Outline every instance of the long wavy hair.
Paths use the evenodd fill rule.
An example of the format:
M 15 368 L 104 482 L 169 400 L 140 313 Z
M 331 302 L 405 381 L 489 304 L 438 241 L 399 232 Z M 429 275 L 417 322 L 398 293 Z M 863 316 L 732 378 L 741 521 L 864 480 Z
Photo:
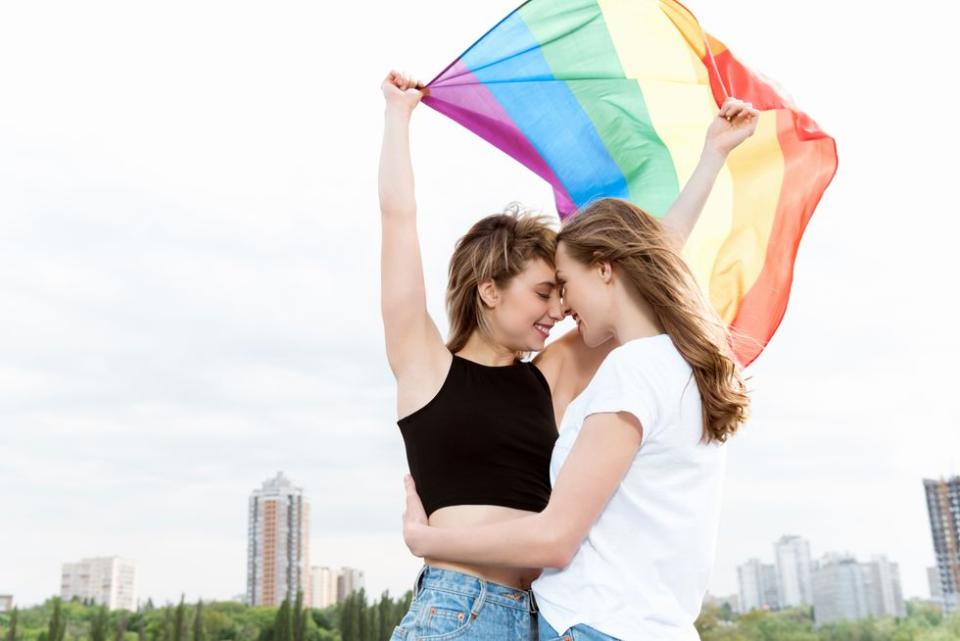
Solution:
M 446 302 L 450 328 L 447 347 L 454 354 L 462 349 L 473 332 L 479 331 L 489 338 L 491 333 L 485 305 L 479 293 L 479 285 L 491 279 L 500 288 L 507 286 L 512 278 L 521 273 L 531 259 L 542 259 L 553 268 L 556 245 L 556 231 L 548 225 L 547 219 L 528 210 L 518 203 L 510 203 L 502 213 L 488 216 L 475 223 L 457 243 L 450 262 Z
M 702 399 L 703 442 L 725 442 L 748 417 L 749 399 L 741 373 L 733 354 L 729 331 L 706 300 L 691 271 L 659 221 L 628 201 L 606 197 L 589 204 L 561 228 L 557 240 L 572 258 L 587 266 L 608 261 L 624 281 L 651 306 L 658 320 L 692 370 Z

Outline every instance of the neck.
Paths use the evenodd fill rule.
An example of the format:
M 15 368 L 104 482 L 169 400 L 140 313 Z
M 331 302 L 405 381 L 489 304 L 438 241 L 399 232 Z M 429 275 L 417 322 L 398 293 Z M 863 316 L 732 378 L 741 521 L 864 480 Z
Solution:
M 510 365 L 516 360 L 517 356 L 516 352 L 483 336 L 479 330 L 475 330 L 470 336 L 464 346 L 456 355 L 483 365 L 495 366 Z
M 618 306 L 614 311 L 614 321 L 611 328 L 614 339 L 619 346 L 634 339 L 650 337 L 665 333 L 652 308 L 647 302 L 639 297 L 624 290 L 623 295 L 616 298 L 624 304 Z

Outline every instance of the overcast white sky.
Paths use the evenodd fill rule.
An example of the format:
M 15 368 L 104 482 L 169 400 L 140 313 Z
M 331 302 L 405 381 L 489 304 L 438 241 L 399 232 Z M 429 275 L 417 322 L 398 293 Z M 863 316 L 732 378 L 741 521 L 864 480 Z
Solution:
M 394 66 L 428 80 L 513 7 L 516 1 L 317 2 L 3 3 L 0 10 L 0 589 L 25 606 L 57 593 L 61 563 L 86 556 L 121 555 L 138 561 L 140 595 L 158 600 L 227 598 L 243 592 L 247 497 L 279 469 L 305 488 L 313 504 L 313 561 L 363 568 L 371 591 L 407 589 L 419 564 L 402 545 L 399 528 L 405 459 L 394 417 L 393 387 L 383 354 L 378 305 L 377 159 L 382 125 L 381 77 Z M 958 209 L 955 198 L 958 137 L 952 49 L 957 15 L 949 3 L 916 13 L 901 3 L 739 1 L 720 3 L 690 0 L 688 7 L 745 62 L 779 81 L 839 144 L 840 168 L 801 244 L 792 302 L 777 337 L 751 369 L 755 418 L 733 442 L 712 593 L 736 591 L 735 565 L 754 555 L 772 561 L 772 542 L 786 532 L 809 537 L 815 556 L 845 549 L 861 557 L 882 552 L 900 564 L 906 596 L 928 595 L 924 568 L 934 561 L 921 479 L 960 472 L 956 316 Z M 509 158 L 425 106 L 414 115 L 414 158 L 431 311 L 441 324 L 445 267 L 454 241 L 475 219 L 517 199 L 553 212 L 548 186 Z

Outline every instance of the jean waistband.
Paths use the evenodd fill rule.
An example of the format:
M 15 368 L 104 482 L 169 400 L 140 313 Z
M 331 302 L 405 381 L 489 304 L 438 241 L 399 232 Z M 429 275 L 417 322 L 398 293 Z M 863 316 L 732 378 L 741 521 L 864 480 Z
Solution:
M 420 587 L 451 592 L 468 596 L 475 596 L 484 595 L 484 600 L 508 607 L 533 613 L 538 611 L 535 598 L 532 590 L 525 590 L 493 582 L 480 577 L 453 570 L 424 565 L 417 576 L 414 587 L 414 597 L 419 596 Z

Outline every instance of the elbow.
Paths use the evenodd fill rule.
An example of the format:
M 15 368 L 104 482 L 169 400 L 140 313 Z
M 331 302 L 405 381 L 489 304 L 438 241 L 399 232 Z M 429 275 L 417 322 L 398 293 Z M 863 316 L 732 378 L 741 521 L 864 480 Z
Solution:
M 580 540 L 561 528 L 554 528 L 546 531 L 542 548 L 543 556 L 541 566 L 547 568 L 553 568 L 562 569 L 571 563 L 579 548 Z

